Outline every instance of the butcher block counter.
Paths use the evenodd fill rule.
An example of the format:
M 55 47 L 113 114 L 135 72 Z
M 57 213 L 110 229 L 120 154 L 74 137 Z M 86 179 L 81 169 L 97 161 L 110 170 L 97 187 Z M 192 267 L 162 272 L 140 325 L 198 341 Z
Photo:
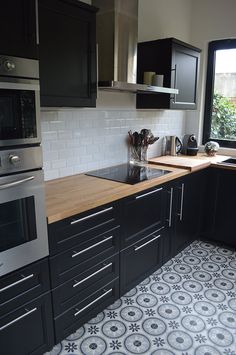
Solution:
M 156 167 L 158 169 L 168 170 L 172 172 L 165 175 L 138 183 L 139 184 L 131 185 L 127 184 L 80 174 L 71 176 L 48 181 L 45 183 L 46 195 L 46 213 L 49 224 L 105 204 L 128 196 L 156 186 L 190 173 L 187 169 L 180 169 L 172 167 L 164 168 L 163 166 L 151 165 L 152 168 Z
M 219 155 L 213 157 L 208 157 L 205 153 L 201 153 L 196 156 L 163 156 L 150 159 L 148 165 L 154 168 L 172 171 L 170 173 L 153 179 L 144 181 L 134 185 L 127 184 L 80 174 L 45 182 L 46 194 L 46 212 L 49 224 L 80 213 L 120 199 L 167 182 L 196 171 L 212 166 L 227 169 L 236 169 L 236 167 L 217 164 L 230 157 Z

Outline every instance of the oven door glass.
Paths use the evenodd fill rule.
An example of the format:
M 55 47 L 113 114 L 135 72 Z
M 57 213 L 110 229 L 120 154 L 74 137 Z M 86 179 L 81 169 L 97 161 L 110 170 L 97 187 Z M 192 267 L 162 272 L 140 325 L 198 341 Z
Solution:
M 17 200 L 4 203 L 0 203 L 0 252 L 7 250 L 16 246 L 30 241 L 37 238 L 36 226 L 35 207 L 34 196 L 28 197 Z
M 36 108 L 35 91 L 27 90 L 0 89 L 0 140 L 8 140 L 31 139 L 37 137 Z

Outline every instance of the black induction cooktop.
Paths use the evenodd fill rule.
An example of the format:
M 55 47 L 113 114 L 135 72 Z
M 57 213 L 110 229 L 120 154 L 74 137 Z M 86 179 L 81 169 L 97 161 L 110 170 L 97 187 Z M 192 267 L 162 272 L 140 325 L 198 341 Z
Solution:
M 115 181 L 130 184 L 132 185 L 143 181 L 148 180 L 162 176 L 171 172 L 166 170 L 151 168 L 147 166 L 136 165 L 127 163 L 110 167 L 96 170 L 95 170 L 85 174 L 91 176 Z

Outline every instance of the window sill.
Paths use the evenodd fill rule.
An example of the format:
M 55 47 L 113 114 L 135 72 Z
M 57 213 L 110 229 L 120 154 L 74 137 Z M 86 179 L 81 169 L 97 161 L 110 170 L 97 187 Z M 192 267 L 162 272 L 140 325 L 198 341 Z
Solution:
M 218 154 L 220 154 L 230 156 L 236 156 L 236 149 L 234 148 L 227 148 L 221 147 L 218 152 Z M 204 152 L 204 145 L 200 145 L 199 148 L 199 152 Z

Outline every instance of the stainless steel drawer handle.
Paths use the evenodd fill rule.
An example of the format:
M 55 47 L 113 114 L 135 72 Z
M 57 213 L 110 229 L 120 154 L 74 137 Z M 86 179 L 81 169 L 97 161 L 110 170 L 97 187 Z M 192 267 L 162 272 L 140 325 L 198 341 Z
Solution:
M 38 309 L 36 308 L 31 309 L 33 310 L 27 311 L 25 308 L 26 313 L 16 318 L 10 322 L 1 327 L 0 330 L 1 331 L 6 328 L 20 320 L 24 318 L 30 314 L 36 311 Z
M 20 180 L 18 180 L 8 183 L 0 185 L 0 190 L 3 189 L 4 189 L 16 186 L 21 184 L 32 180 L 35 179 L 35 176 L 31 176 Z
M 84 253 L 85 252 L 96 247 L 96 246 L 100 245 L 113 238 L 113 236 L 109 236 L 111 237 L 105 238 L 105 239 L 90 246 L 78 252 L 74 251 L 74 254 L 72 254 L 72 258 L 73 258 Z
M 156 189 L 141 195 L 136 196 L 135 199 L 139 199 L 155 193 L 160 191 L 164 189 L 162 188 L 158 188 L 160 189 Z
M 145 246 L 151 243 L 157 239 L 160 238 L 161 235 L 157 235 L 159 236 L 156 236 L 150 240 L 146 242 L 140 246 L 136 247 L 135 246 L 135 250 L 134 248 L 135 252 L 139 250 Z
M 80 218 L 76 220 L 71 221 L 70 224 L 72 225 L 83 221 L 94 217 L 98 215 L 102 214 L 113 209 L 113 207 L 109 207 L 109 208 L 102 210 L 87 216 Z
M 171 188 L 170 191 L 167 192 L 170 193 L 170 198 L 169 213 L 169 219 L 167 219 L 168 223 L 168 226 L 171 227 L 172 223 L 172 213 L 173 197 L 173 188 Z
M 181 222 L 183 219 L 183 210 L 184 194 L 184 183 L 182 183 L 181 186 L 181 201 L 180 208 L 180 212 L 178 213 L 179 219 Z
M 22 274 L 23 278 L 17 281 L 16 281 L 13 283 L 1 289 L 0 288 L 0 292 L 2 292 L 10 288 L 15 286 L 16 285 L 21 283 L 35 276 L 33 275 L 35 274 L 32 274 L 24 277 Z
M 82 280 L 77 282 L 77 281 L 74 282 L 76 282 L 73 286 L 73 288 L 74 288 L 86 281 L 99 273 L 108 268 L 113 264 L 111 263 L 108 264 L 95 272 L 90 275 Z
M 40 89 L 40 88 L 39 84 L 18 83 L 12 82 L 1 82 L 0 85 L 0 89 L 7 89 L 12 90 L 10 89 L 17 90 L 22 90 L 39 91 Z
M 87 305 L 81 309 L 77 311 L 74 315 L 75 317 L 88 308 L 99 300 L 101 299 L 111 292 L 112 292 L 112 289 L 110 289 L 103 294 L 97 298 L 93 301 L 91 302 Z

